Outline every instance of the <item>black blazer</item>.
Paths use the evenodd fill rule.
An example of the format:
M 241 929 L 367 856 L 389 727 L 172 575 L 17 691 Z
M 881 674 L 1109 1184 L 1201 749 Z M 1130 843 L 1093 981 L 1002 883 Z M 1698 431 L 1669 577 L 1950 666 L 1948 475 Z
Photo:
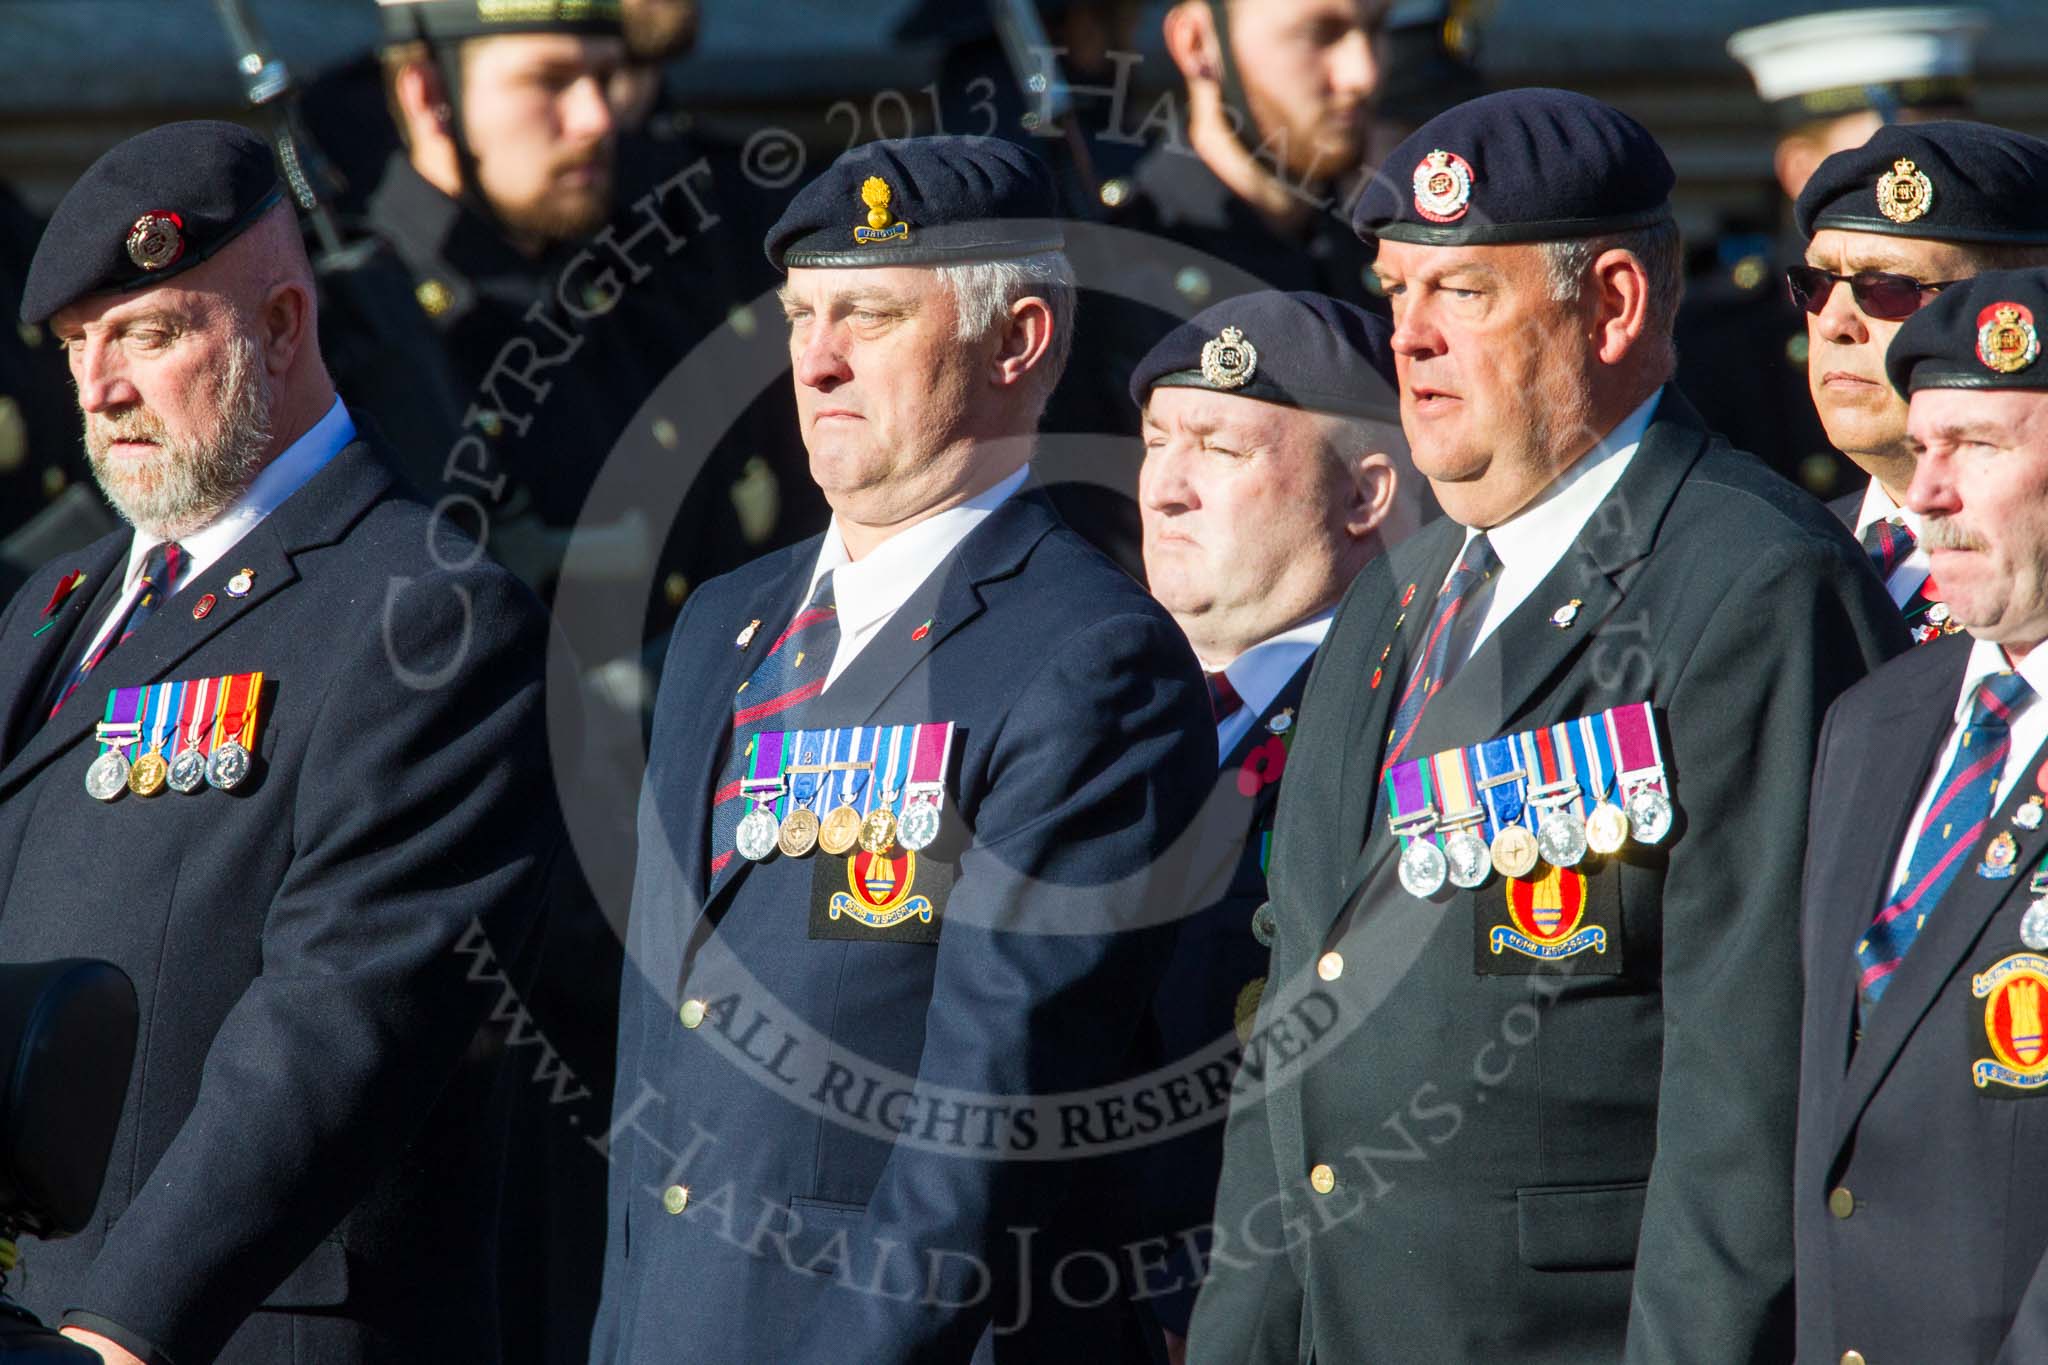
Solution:
M 1114 1360 L 1138 1313 L 1129 1291 L 1083 1307 L 1059 1302 L 1043 1280 L 1065 1249 L 1120 1257 L 1133 1200 L 1092 1178 L 1115 1144 L 1090 1095 L 1132 1074 L 1147 1006 L 1172 940 L 1174 851 L 1215 778 L 1214 728 L 1198 665 L 1178 627 L 1140 587 L 1060 523 L 1041 495 L 1025 491 L 993 511 L 919 587 L 806 715 L 805 728 L 953 721 L 959 727 L 946 816 L 955 837 L 916 856 L 908 888 L 933 900 L 933 919 L 874 934 L 831 923 L 822 898 L 848 887 L 846 859 L 773 857 L 709 882 L 709 807 L 736 690 L 804 601 L 820 541 L 814 538 L 705 585 L 686 602 L 664 665 L 640 815 L 640 846 L 622 1001 L 606 1274 L 591 1359 L 609 1365 L 673 1358 L 767 1365 L 967 1360 L 992 1327 L 1026 1319 L 1024 1330 L 994 1340 L 997 1361 Z M 1034 1098 L 1072 1094 L 1078 1110 L 1023 1114 Z M 929 1288 L 901 1293 L 912 1264 Z M 955 1097 L 936 1109 L 915 1094 Z
M 1827 703 L 1905 641 L 1897 616 L 1855 544 L 1817 503 L 1709 433 L 1669 388 L 1629 468 L 1553 571 L 1453 677 L 1427 711 L 1409 752 L 1417 756 L 1646 699 L 1655 706 L 1681 818 L 1669 839 L 1586 867 L 1585 909 L 1608 928 L 1608 948 L 1550 966 L 1488 952 L 1488 927 L 1506 920 L 1503 881 L 1422 902 L 1399 889 L 1378 776 L 1392 709 L 1465 528 L 1446 520 L 1366 568 L 1349 593 L 1311 676 L 1280 815 L 1271 886 L 1279 930 L 1270 982 L 1231 1116 L 1217 1223 L 1237 1252 L 1217 1256 L 1192 1324 L 1191 1359 L 1209 1365 L 1269 1362 L 1693 1360 L 1782 1360 L 1791 1342 L 1790 1174 L 1798 1003 L 1795 898 L 1812 753 Z M 1308 1183 L 1321 1164 L 1336 1177 L 1326 1194 Z M 1344 965 L 1332 980 L 1317 965 L 1334 950 Z
M 540 718 L 545 621 L 529 593 L 392 488 L 381 456 L 353 443 L 107 657 L 55 718 L 37 728 L 32 714 L 54 665 L 93 624 L 94 586 L 125 568 L 126 530 L 40 571 L 0 618 L 0 960 L 101 956 L 124 968 L 140 993 L 142 1029 L 120 1130 L 93 1226 L 72 1240 L 28 1247 L 18 1287 L 26 1303 L 182 1365 L 492 1360 L 492 1168 L 481 1127 L 486 1077 L 458 1065 L 499 989 L 467 978 L 492 952 L 501 968 L 517 957 L 560 840 Z M 253 776 L 239 789 L 94 801 L 83 783 L 110 688 L 260 670 L 266 675 Z M 41 613 L 59 576 L 80 567 L 91 577 L 40 636 Z M 240 569 L 252 570 L 253 591 L 236 599 L 224 585 Z
M 2028 1362 L 2048 1359 L 2048 1188 L 2039 1177 L 2040 1153 L 2048 1148 L 2048 1090 L 2041 1065 L 2023 1067 L 2038 1088 L 2001 1084 L 1979 1068 L 2000 1056 L 1988 1030 L 2011 1016 L 2001 979 L 2048 972 L 2048 961 L 2019 938 L 2032 874 L 2048 854 L 2048 828 L 2024 829 L 2010 818 L 2036 790 L 2032 763 L 1933 912 L 1855 1041 L 1856 945 L 1883 903 L 1908 824 L 1949 732 L 1971 641 L 1957 636 L 1913 650 L 1843 696 L 1828 716 L 1814 782 L 1803 900 L 1806 996 L 1795 1191 L 1800 1359 L 1831 1362 L 1856 1349 L 1871 1361 Z M 2016 874 L 1999 880 L 1976 875 L 1985 847 L 2003 832 L 2017 841 Z M 2038 1062 L 2038 1045 L 2019 1048 L 2018 1060 Z M 2042 990 L 2021 980 L 2020 989 L 2039 1000 Z

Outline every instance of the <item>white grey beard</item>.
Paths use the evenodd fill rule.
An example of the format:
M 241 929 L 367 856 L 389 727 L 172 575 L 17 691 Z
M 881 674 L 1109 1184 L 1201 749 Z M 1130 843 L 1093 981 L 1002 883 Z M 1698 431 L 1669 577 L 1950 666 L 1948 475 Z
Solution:
M 270 441 L 270 385 L 255 338 L 240 334 L 233 339 L 211 403 L 212 430 L 185 440 L 173 441 L 156 415 L 141 407 L 111 418 L 86 417 L 85 440 L 95 479 L 116 510 L 142 533 L 160 540 L 174 540 L 207 526 L 228 509 L 246 490 L 262 466 Z M 106 452 L 116 440 L 143 439 L 157 443 L 153 455 L 110 462 Z

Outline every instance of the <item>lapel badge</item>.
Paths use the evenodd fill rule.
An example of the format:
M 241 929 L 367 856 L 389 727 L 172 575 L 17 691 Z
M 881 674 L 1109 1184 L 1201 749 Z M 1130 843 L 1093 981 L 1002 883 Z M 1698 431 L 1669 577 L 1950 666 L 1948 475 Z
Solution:
M 866 225 L 856 227 L 853 234 L 857 244 L 870 245 L 906 239 L 909 233 L 909 225 L 895 218 L 891 211 L 893 192 L 888 183 L 879 176 L 871 176 L 864 181 L 860 193 L 862 201 L 868 208 Z
M 1976 348 L 1977 357 L 1989 369 L 2002 374 L 2014 373 L 2029 367 L 2039 355 L 2039 341 L 2031 310 L 2016 302 L 1997 302 L 1979 312 Z
M 1972 975 L 1972 996 L 1985 1001 L 1983 1024 L 1992 1057 L 1977 1059 L 1972 1068 L 1972 1080 L 1980 1091 L 1995 1086 L 2002 1092 L 2031 1093 L 2048 1084 L 2048 1041 L 2042 1025 L 2044 995 L 2048 995 L 2048 960 L 2030 952 L 2006 956 L 1984 972 Z
M 44 624 L 33 633 L 31 638 L 39 637 L 53 625 L 59 609 L 88 577 L 83 570 L 75 570 L 61 577 L 41 614 Z
M 1567 629 L 1572 626 L 1583 603 L 1581 599 L 1574 598 L 1555 609 L 1550 618 L 1550 622 L 1559 629 Z
M 194 605 L 192 609 L 192 616 L 195 621 L 204 620 L 213 610 L 217 602 L 216 595 L 209 593 L 201 597 Z
M 747 649 L 755 637 L 761 624 L 760 618 L 754 618 L 739 633 L 734 642 L 736 648 L 743 651 Z
M 1403 609 L 1411 605 L 1418 585 L 1412 581 L 1405 589 L 1399 603 Z
M 932 628 L 933 621 L 928 619 L 912 631 L 910 639 L 914 642 L 920 642 L 928 636 Z
M 2013 815 L 2013 824 L 2025 831 L 2033 831 L 2041 826 L 2044 818 L 2043 797 L 2037 794 L 2016 810 Z
M 1383 679 L 1383 670 L 1377 667 L 1372 676 L 1370 685 L 1373 690 L 1377 690 Z
M 1276 735 L 1282 735 L 1288 732 L 1293 723 L 1294 712 L 1292 708 L 1284 708 L 1269 718 L 1266 724 L 1269 733 Z
M 167 210 L 145 212 L 133 222 L 125 242 L 126 253 L 133 264 L 142 270 L 154 272 L 168 268 L 182 258 L 186 249 L 181 215 Z
M 1447 223 L 1462 219 L 1469 207 L 1475 178 L 1471 165 L 1455 153 L 1436 148 L 1427 154 L 1415 168 L 1412 179 L 1414 205 L 1418 213 L 1430 222 Z
M 232 598 L 241 598 L 247 596 L 253 588 L 255 570 L 244 567 L 229 579 L 226 585 L 226 593 Z
M 1218 336 L 1204 344 L 1201 354 L 1201 371 L 1204 382 L 1214 388 L 1222 390 L 1234 390 L 1250 382 L 1256 373 L 1259 359 L 1257 349 L 1236 326 L 1226 326 Z
M 2004 880 L 2016 874 L 2017 844 L 2011 831 L 2001 831 L 1986 848 L 1978 872 L 1981 877 L 1993 880 Z
M 2035 896 L 2021 919 L 2020 936 L 2024 945 L 2035 951 L 2048 950 L 2048 885 L 2043 884 L 2048 878 L 2048 874 L 2037 872 L 2029 889 Z
M 1911 159 L 1902 158 L 1894 162 L 1892 170 L 1880 176 L 1876 188 L 1876 198 L 1880 212 L 1889 220 L 1903 225 L 1915 222 L 1931 209 L 1934 193 L 1932 182 Z

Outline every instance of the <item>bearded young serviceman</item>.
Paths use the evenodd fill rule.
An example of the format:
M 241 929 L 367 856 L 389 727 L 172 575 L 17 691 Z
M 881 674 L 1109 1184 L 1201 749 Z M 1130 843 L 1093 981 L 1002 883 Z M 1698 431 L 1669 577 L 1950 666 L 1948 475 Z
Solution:
M 1668 160 L 1644 128 L 1615 109 L 1571 92 L 1528 88 L 1461 104 L 1418 130 L 1360 200 L 1354 220 L 1395 309 L 1392 345 L 1411 455 L 1447 515 L 1362 571 L 1341 604 L 1309 678 L 1282 792 L 1271 876 L 1275 950 L 1255 1027 L 1269 1040 L 1258 1077 L 1233 1092 L 1211 1267 L 1192 1320 L 1189 1359 L 1208 1365 L 1321 1361 L 1781 1361 L 1790 1353 L 1790 1176 L 1798 1003 L 1796 895 L 1813 748 L 1826 704 L 1904 642 L 1904 629 L 1851 538 L 1819 505 L 1707 431 L 1669 382 L 1680 273 Z
M 70 1241 L 26 1247 L 21 1299 L 112 1362 L 413 1362 L 496 1359 L 492 1235 L 499 1139 L 485 1118 L 492 1075 L 464 1053 L 498 994 L 467 979 L 480 951 L 516 960 L 563 846 L 541 719 L 544 618 L 528 591 L 395 487 L 378 444 L 358 433 L 321 360 L 311 271 L 267 143 L 231 123 L 170 124 L 122 142 L 88 169 L 59 204 L 30 272 L 21 315 L 47 325 L 66 350 L 96 479 L 130 527 L 40 569 L 0 616 L 0 960 L 99 957 L 119 964 L 138 987 L 143 1025 L 112 1160 L 92 1228 Z

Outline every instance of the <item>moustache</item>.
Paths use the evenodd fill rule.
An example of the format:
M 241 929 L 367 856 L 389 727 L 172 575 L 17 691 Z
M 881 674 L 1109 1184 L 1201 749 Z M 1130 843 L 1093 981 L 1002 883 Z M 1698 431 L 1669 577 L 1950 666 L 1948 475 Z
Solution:
M 1980 551 L 1989 547 L 1982 538 L 1971 533 L 1949 518 L 1927 517 L 1923 522 L 1920 540 L 1922 547 L 1929 550 Z
M 95 444 L 102 449 L 115 442 L 142 441 L 162 443 L 167 435 L 167 430 L 161 419 L 145 408 L 138 407 L 113 416 L 93 414 L 88 417 L 89 444 Z

